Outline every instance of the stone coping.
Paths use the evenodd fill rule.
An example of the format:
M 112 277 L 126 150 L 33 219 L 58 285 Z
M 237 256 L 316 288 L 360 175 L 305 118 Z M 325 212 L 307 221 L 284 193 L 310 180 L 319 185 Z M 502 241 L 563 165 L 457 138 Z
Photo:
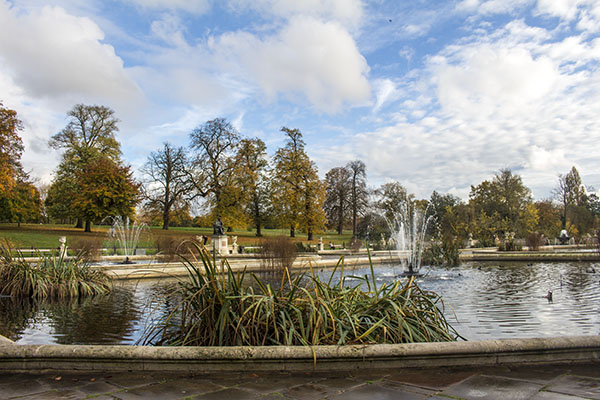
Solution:
M 573 336 L 548 338 L 490 340 L 484 341 L 429 343 L 328 346 L 196 347 L 166 347 L 110 345 L 20 345 L 0 340 L 0 371 L 70 370 L 135 371 L 184 371 L 198 373 L 256 371 L 306 371 L 321 370 L 325 371 L 385 368 L 419 368 L 467 366 L 471 367 L 525 364 L 600 363 L 600 336 Z

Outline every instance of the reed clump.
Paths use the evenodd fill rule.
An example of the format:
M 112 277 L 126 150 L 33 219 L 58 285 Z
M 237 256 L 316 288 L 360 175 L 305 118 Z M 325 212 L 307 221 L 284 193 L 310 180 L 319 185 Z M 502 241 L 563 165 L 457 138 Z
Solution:
M 224 260 L 218 266 L 207 250 L 193 243 L 196 250 L 191 257 L 184 257 L 183 261 L 189 272 L 189 281 L 181 282 L 165 300 L 165 304 L 174 304 L 170 312 L 161 316 L 144 334 L 143 344 L 168 345 L 215 346 L 313 345 L 333 345 L 452 341 L 460 337 L 445 319 L 441 298 L 434 293 L 420 289 L 413 279 L 377 286 L 372 265 L 371 276 L 362 277 L 359 284 L 349 285 L 344 276 L 344 265 L 342 257 L 335 268 L 340 271 L 340 281 L 333 284 L 334 271 L 325 283 L 311 270 L 310 274 L 293 277 L 287 272 L 278 288 L 263 282 L 254 274 L 250 275 L 255 286 L 245 284 L 246 271 L 234 273 Z
M 37 253 L 38 261 L 30 263 L 19 253 L 15 256 L 11 248 L 6 243 L 0 243 L 0 295 L 30 297 L 39 299 L 44 298 L 74 298 L 108 293 L 111 289 L 110 280 L 103 272 L 92 269 L 87 259 L 82 255 L 72 258 L 67 258 L 64 252 L 49 254 Z

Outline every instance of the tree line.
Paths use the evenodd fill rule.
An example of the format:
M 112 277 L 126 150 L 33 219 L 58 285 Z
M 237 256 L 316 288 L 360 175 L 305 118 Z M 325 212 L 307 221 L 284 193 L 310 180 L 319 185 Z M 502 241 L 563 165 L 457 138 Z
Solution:
M 281 127 L 287 141 L 270 158 L 261 139 L 244 137 L 225 119 L 217 118 L 200 125 L 190 132 L 188 146 L 175 146 L 168 141 L 150 154 L 140 172 L 141 180 L 137 181 L 130 166 L 122 160 L 120 144 L 115 137 L 119 122 L 113 110 L 104 106 L 75 105 L 68 113 L 69 123 L 49 140 L 50 147 L 62 151 L 61 160 L 49 185 L 36 187 L 20 163 L 23 146 L 19 133 L 24 128 L 16 113 L 0 104 L 0 220 L 14 222 L 70 222 L 87 231 L 110 216 L 120 215 L 144 219 L 152 225 L 162 225 L 163 229 L 179 225 L 210 226 L 218 216 L 229 229 L 253 228 L 260 237 L 264 228 L 287 228 L 292 238 L 301 230 L 311 241 L 315 234 L 331 228 L 339 234 L 350 229 L 354 239 L 378 240 L 389 235 L 388 223 L 404 204 L 421 208 L 434 218 L 430 234 L 447 242 L 460 242 L 472 237 L 483 245 L 492 245 L 509 234 L 524 237 L 534 234 L 556 237 L 563 228 L 573 236 L 583 236 L 597 231 L 600 202 L 597 196 L 584 186 L 575 167 L 559 178 L 551 199 L 535 201 L 520 176 L 507 169 L 498 171 L 492 179 L 471 187 L 467 203 L 454 195 L 434 192 L 429 199 L 416 199 L 399 181 L 389 182 L 375 188 L 368 188 L 366 165 L 359 159 L 331 169 L 321 181 L 316 165 L 307 154 L 302 134 L 298 129 Z M 205 211 L 193 219 L 190 209 L 200 200 Z

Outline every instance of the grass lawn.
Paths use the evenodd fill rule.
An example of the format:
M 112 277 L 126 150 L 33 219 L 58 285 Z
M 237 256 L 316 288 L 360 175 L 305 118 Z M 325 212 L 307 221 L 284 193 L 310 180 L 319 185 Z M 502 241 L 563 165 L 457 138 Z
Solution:
M 86 233 L 81 229 L 76 229 L 71 225 L 35 224 L 21 224 L 20 228 L 15 224 L 0 224 L 0 238 L 10 240 L 17 248 L 49 249 L 59 247 L 59 237 L 66 236 L 68 246 L 72 247 L 85 242 L 94 242 L 108 248 L 113 247 L 113 240 L 108 238 L 109 226 L 92 226 L 92 232 Z M 152 248 L 156 247 L 156 243 L 171 239 L 177 242 L 187 239 L 191 239 L 204 234 L 210 238 L 213 232 L 212 227 L 201 228 L 191 227 L 172 227 L 165 231 L 158 227 L 151 227 L 142 232 L 138 247 L 145 247 Z M 346 231 L 340 236 L 334 230 L 313 235 L 315 239 L 309 244 L 318 244 L 319 237 L 323 237 L 325 248 L 331 242 L 337 245 L 348 244 L 351 238 L 351 231 Z M 261 238 L 256 238 L 254 230 L 235 230 L 226 234 L 229 236 L 238 236 L 237 244 L 244 246 L 250 246 L 259 245 Z M 289 229 L 263 229 L 263 236 L 289 236 Z M 308 243 L 306 234 L 298 232 L 293 240 Z

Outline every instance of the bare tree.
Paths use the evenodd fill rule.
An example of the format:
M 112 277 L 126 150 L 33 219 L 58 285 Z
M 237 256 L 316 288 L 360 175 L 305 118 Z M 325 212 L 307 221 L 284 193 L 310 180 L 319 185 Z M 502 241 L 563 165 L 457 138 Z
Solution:
M 348 220 L 351 201 L 352 184 L 351 179 L 351 171 L 345 167 L 334 167 L 326 175 L 325 179 L 326 189 L 326 197 L 324 205 L 324 210 L 331 225 L 335 226 L 338 234 L 341 235 L 343 230 L 344 225 Z
M 358 216 L 364 212 L 368 206 L 368 200 L 369 192 L 366 185 L 366 168 L 365 163 L 359 160 L 356 160 L 349 163 L 346 167 L 351 173 L 351 190 L 350 205 L 352 216 L 353 239 L 357 237 L 357 232 Z
M 162 229 L 167 230 L 169 226 L 170 214 L 174 206 L 178 204 L 187 203 L 186 198 L 191 191 L 193 186 L 188 177 L 187 170 L 187 160 L 184 151 L 182 147 L 175 148 L 166 141 L 160 150 L 151 153 L 141 172 L 148 178 L 144 187 L 143 195 L 147 202 L 147 206 L 161 212 L 163 223 Z
M 207 122 L 193 130 L 190 136 L 191 142 L 191 149 L 195 153 L 191 162 L 193 167 L 188 173 L 197 195 L 203 197 L 210 197 L 214 207 L 213 211 L 221 215 L 229 208 L 235 205 L 239 200 L 234 190 L 235 166 L 235 154 L 240 141 L 239 133 L 226 119 L 218 118 Z

